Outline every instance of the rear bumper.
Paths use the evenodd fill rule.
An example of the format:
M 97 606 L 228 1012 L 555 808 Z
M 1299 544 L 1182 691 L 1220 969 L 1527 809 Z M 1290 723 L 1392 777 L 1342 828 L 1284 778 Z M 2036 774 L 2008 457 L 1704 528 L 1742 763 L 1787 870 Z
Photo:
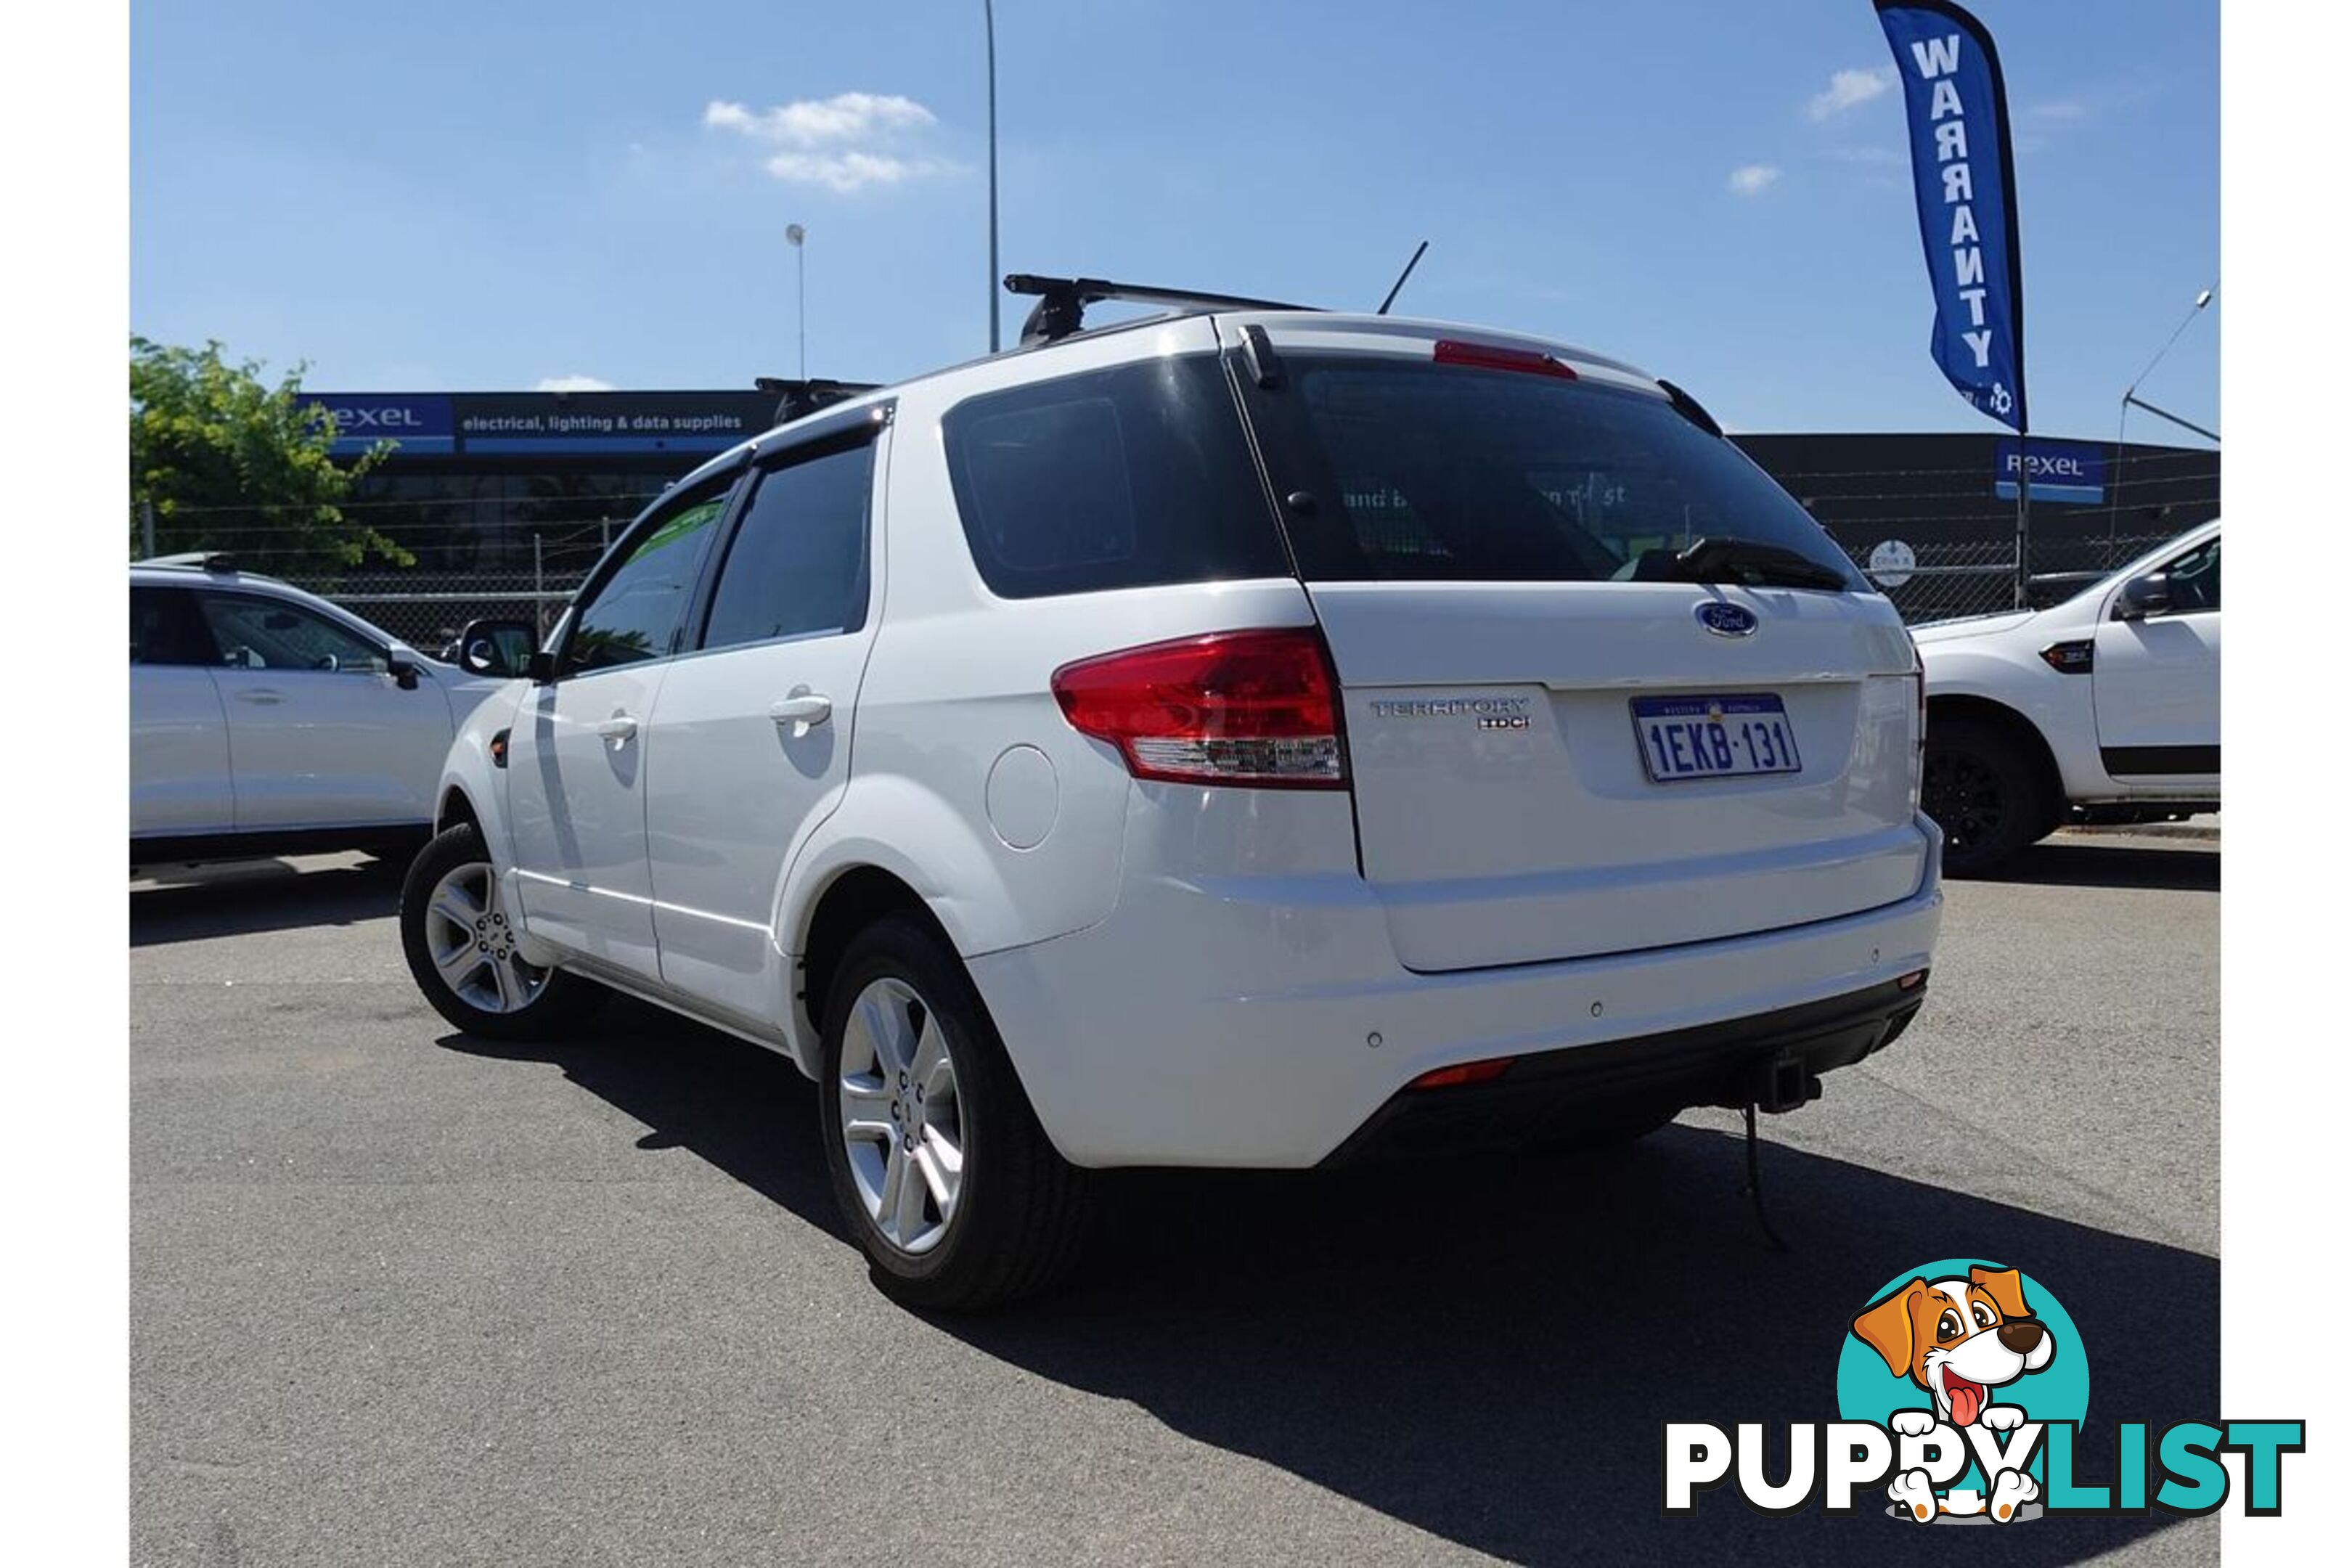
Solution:
M 1492 1058 L 1523 1058 L 1498 1084 L 1541 1084 L 1547 1104 L 1622 1092 L 1701 1103 L 1718 1097 L 1724 1070 L 1793 1042 L 1821 1071 L 1886 1044 L 1920 994 L 1872 1013 L 1883 990 L 1930 964 L 1942 902 L 1935 847 L 1914 893 L 1879 910 L 1758 934 L 1613 956 L 1432 974 L 1399 963 L 1381 904 L 1359 876 L 1308 868 L 1352 862 L 1352 825 L 1344 798 L 1297 796 L 1282 807 L 1283 846 L 1260 873 L 1214 879 L 1171 874 L 1154 846 L 1181 832 L 1189 845 L 1216 840 L 1220 803 L 1200 805 L 1196 790 L 1184 801 L 1139 798 L 1116 907 L 1102 922 L 1063 937 L 966 959 L 1045 1131 L 1060 1152 L 1081 1166 L 1201 1165 L 1297 1168 L 1321 1163 L 1385 1111 L 1413 1079 L 1436 1068 Z M 1265 844 L 1273 803 L 1235 805 L 1255 815 L 1250 842 Z
M 1796 1109 L 1818 1077 L 1884 1048 L 1906 1030 L 1926 997 L 1925 977 L 1907 988 L 1896 982 L 1757 1016 L 1515 1059 L 1502 1077 L 1480 1083 L 1398 1092 L 1323 1163 L 1328 1165 L 1378 1159 L 1423 1156 L 1509 1144 L 1653 1112 L 1667 1115 L 1694 1105 L 1743 1106 L 1766 1100 L 1769 1109 Z M 1769 1105 L 1776 1089 L 1790 1103 Z

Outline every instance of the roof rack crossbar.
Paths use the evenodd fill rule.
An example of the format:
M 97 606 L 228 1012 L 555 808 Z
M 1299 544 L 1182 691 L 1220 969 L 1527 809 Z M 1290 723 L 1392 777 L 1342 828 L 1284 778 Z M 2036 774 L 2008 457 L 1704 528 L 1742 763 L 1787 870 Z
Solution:
M 1298 310 L 1316 309 L 1289 303 L 1197 290 L 1122 283 L 1097 279 L 1066 279 L 1012 273 L 1003 279 L 1003 287 L 1011 293 L 1039 298 L 1022 330 L 1022 343 L 1053 342 L 1082 330 L 1086 306 L 1107 301 L 1161 305 L 1187 310 Z

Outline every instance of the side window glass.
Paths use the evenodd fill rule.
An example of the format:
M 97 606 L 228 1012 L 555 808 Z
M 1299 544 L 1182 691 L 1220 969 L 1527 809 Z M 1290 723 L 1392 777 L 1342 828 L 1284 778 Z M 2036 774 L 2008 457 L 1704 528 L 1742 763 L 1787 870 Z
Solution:
M 131 662 L 135 665 L 214 666 L 225 662 L 198 613 L 193 593 L 168 587 L 132 587 L 131 601 Z
M 206 593 L 198 595 L 202 618 L 218 649 L 218 662 L 231 668 L 379 674 L 389 668 L 386 652 L 329 619 L 289 603 L 256 596 Z
M 2206 545 L 2175 561 L 2168 570 L 2172 615 L 2215 611 L 2221 609 L 2221 542 L 2218 537 Z
M 1085 373 L 974 396 L 948 412 L 942 429 L 959 514 L 976 568 L 992 592 L 1004 598 L 1023 598 L 1156 584 L 1288 575 L 1291 568 L 1220 363 L 1211 355 L 1181 355 Z
M 702 646 L 714 648 L 774 638 L 855 631 L 865 624 L 868 596 L 867 524 L 875 447 L 866 442 L 761 474 L 719 575 Z
M 688 602 L 719 521 L 726 509 L 729 491 L 688 503 L 657 521 L 577 614 L 563 651 L 562 674 L 578 674 L 667 656 L 676 651 Z

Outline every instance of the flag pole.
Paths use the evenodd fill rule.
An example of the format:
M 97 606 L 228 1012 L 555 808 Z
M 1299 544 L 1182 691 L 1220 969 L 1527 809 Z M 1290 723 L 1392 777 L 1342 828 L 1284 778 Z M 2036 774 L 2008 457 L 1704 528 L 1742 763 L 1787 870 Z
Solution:
M 2014 608 L 2028 609 L 2028 556 L 2030 534 L 2030 459 L 2025 425 L 2021 419 L 2018 436 L 2017 513 L 2016 519 Z

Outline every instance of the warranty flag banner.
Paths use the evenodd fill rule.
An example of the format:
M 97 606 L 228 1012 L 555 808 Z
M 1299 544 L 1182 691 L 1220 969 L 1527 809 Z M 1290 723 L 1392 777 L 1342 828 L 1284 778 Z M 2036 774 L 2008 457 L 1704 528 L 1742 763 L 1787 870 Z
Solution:
M 1904 88 L 1921 234 L 1937 307 L 1930 351 L 1948 379 L 1975 407 L 2021 434 L 2028 428 L 2024 385 L 2023 300 L 2008 108 L 2000 64 L 1990 35 L 1972 15 L 1949 0 L 1874 0 Z

